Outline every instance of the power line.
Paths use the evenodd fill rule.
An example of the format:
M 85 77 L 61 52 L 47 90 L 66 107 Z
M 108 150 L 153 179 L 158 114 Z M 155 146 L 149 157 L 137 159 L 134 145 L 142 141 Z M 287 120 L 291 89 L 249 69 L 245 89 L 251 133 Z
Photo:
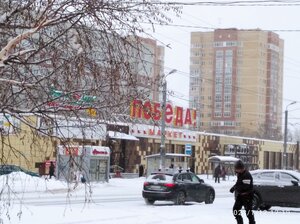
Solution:
M 223 29 L 221 28 L 209 27 L 205 26 L 191 25 L 177 24 L 173 24 L 169 23 L 169 24 L 152 23 L 153 25 L 164 26 L 176 27 L 185 28 L 201 29 L 206 30 L 210 30 Z M 259 29 L 259 31 L 274 32 L 300 32 L 300 29 Z M 258 31 L 255 29 L 240 29 L 243 31 Z M 151 23 L 142 22 L 145 24 L 149 24 Z
M 245 7 L 245 6 L 249 7 L 254 7 L 258 6 L 263 7 L 267 7 L 272 6 L 277 7 L 286 6 L 284 7 L 296 6 L 300 6 L 300 1 L 292 1 L 280 0 L 274 1 L 221 1 L 223 2 L 217 1 L 207 1 L 187 2 L 158 2 L 153 2 L 150 4 L 159 5 L 164 5 L 185 6 L 215 6 L 219 7 L 222 6 L 229 7 L 227 6 L 234 7 Z

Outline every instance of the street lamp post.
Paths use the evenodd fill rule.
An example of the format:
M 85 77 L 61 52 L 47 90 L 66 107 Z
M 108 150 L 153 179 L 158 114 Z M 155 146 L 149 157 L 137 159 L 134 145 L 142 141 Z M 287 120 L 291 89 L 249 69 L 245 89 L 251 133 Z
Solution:
M 165 124 L 166 114 L 166 110 L 167 92 L 167 84 L 166 77 L 178 71 L 176 69 L 172 69 L 168 74 L 163 77 L 163 81 L 162 86 L 163 86 L 162 93 L 163 96 L 162 107 L 161 129 L 161 137 L 160 154 L 160 158 L 161 156 L 160 163 L 160 167 L 161 171 L 164 171 L 165 169 L 165 154 L 166 156 L 165 147 L 165 130 L 166 122 Z
M 285 114 L 284 133 L 284 144 L 283 159 L 282 164 L 283 162 L 282 166 L 283 164 L 283 169 L 287 169 L 287 132 L 288 116 L 288 106 L 298 103 L 295 101 L 294 101 L 292 102 L 286 106 Z

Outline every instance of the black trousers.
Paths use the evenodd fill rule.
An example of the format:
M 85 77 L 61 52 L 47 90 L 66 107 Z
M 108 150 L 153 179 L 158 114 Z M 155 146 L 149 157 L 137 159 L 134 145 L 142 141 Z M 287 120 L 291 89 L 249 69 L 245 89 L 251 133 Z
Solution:
M 241 211 L 242 207 L 244 207 L 246 212 L 246 215 L 249 221 L 249 224 L 255 224 L 255 220 L 254 215 L 252 209 L 252 200 L 253 200 L 252 196 L 248 195 L 246 196 L 237 196 L 235 203 L 233 207 L 233 214 L 237 221 L 237 224 L 243 224 L 243 219 L 241 215 Z
M 219 176 L 215 176 L 215 183 L 218 183 L 216 182 L 220 183 L 220 176 L 218 175 Z

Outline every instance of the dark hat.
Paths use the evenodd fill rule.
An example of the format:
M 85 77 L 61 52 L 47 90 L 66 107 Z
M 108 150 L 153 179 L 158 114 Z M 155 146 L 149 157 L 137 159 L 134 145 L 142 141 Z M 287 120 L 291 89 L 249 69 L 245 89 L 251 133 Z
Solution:
M 245 167 L 244 163 L 240 160 L 239 160 L 234 164 L 234 168 L 237 169 L 244 169 Z

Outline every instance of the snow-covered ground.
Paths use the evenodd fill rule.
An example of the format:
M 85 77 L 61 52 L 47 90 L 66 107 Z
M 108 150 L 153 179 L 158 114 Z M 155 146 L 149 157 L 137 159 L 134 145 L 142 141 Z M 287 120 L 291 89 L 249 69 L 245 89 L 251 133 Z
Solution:
M 212 181 L 205 176 L 201 176 L 207 182 L 214 186 L 216 193 L 216 199 L 213 205 L 206 205 L 203 203 L 189 203 L 183 206 L 176 206 L 169 202 L 157 202 L 152 206 L 146 205 L 141 195 L 144 178 L 128 179 L 111 179 L 109 183 L 95 183 L 92 187 L 92 193 L 85 185 L 81 184 L 73 190 L 68 191 L 68 186 L 61 181 L 53 180 L 48 181 L 43 178 L 30 177 L 21 173 L 15 173 L 15 174 L 0 176 L 0 185 L 2 191 L 0 201 L 1 223 L 24 224 L 100 224 L 180 224 L 189 223 L 220 224 L 235 223 L 231 210 L 234 202 L 233 196 L 228 191 L 230 187 L 234 184 L 234 179 L 223 181 L 219 184 Z M 263 212 L 259 211 L 255 212 L 257 224 L 268 224 L 283 223 L 294 224 L 299 223 L 300 213 L 300 208 L 281 208 L 277 207 L 267 212 Z M 247 224 L 247 219 L 243 213 L 243 215 Z

